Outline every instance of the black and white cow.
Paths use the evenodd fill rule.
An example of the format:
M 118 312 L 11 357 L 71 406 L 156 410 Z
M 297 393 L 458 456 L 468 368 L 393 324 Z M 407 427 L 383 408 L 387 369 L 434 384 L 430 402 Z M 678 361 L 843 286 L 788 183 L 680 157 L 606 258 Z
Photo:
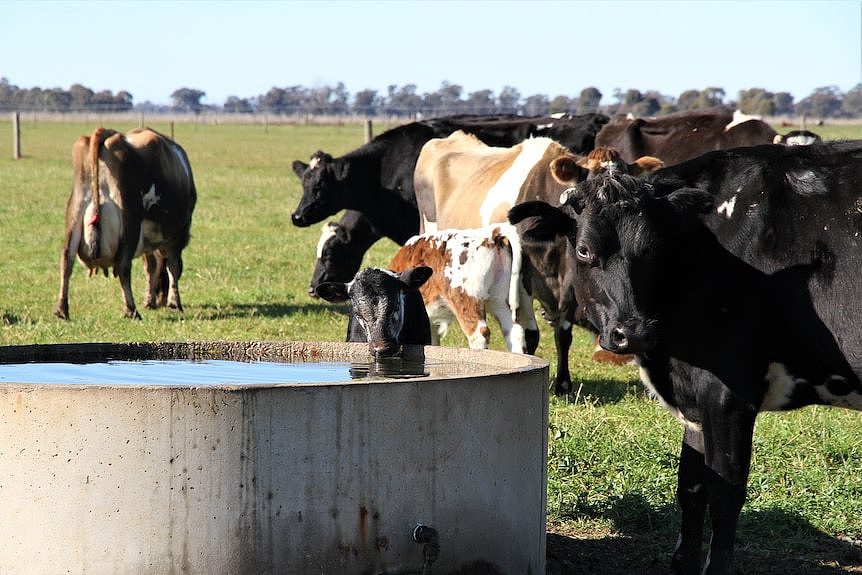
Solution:
M 339 222 L 328 222 L 322 228 L 317 247 L 317 259 L 308 290 L 309 295 L 316 296 L 315 288 L 323 282 L 349 282 L 360 269 L 364 253 L 382 237 L 367 218 L 359 212 L 352 210 L 345 210 Z
M 346 342 L 367 342 L 372 355 L 376 357 L 386 357 L 398 354 L 404 344 L 431 344 L 430 322 L 419 289 L 432 275 L 432 268 L 425 266 L 417 266 L 398 273 L 377 268 L 365 268 L 350 283 L 336 282 L 321 283 L 316 289 L 317 295 L 332 303 L 350 301 L 350 311 Z
M 309 162 L 293 161 L 293 169 L 302 182 L 303 195 L 292 217 L 294 225 L 304 227 L 319 222 L 343 209 L 356 211 L 365 216 L 367 223 L 357 218 L 342 222 L 347 237 L 352 238 L 352 225 L 370 225 L 382 236 L 388 237 L 400 246 L 419 231 L 419 221 L 413 179 L 416 162 L 423 145 L 432 138 L 445 137 L 460 129 L 475 135 L 488 145 L 511 146 L 533 136 L 541 135 L 555 139 L 575 153 L 587 153 L 592 149 L 596 135 L 608 118 L 599 114 L 586 114 L 577 116 L 555 117 L 483 116 L 463 115 L 442 117 L 403 125 L 384 132 L 365 145 L 337 158 L 320 151 L 312 155 Z M 360 261 L 370 245 L 364 247 L 348 239 L 345 246 L 351 248 L 351 259 Z M 350 277 L 359 269 L 359 265 L 351 269 L 339 270 L 331 266 L 324 268 L 327 274 L 346 274 Z M 368 238 L 360 229 L 356 238 Z M 316 285 L 312 278 L 311 289 Z
M 737 520 L 745 500 L 755 418 L 760 411 L 786 410 L 816 403 L 862 410 L 862 307 L 854 304 L 862 295 L 858 274 L 862 266 L 862 141 L 787 147 L 770 145 L 713 152 L 640 180 L 623 175 L 599 177 L 580 184 L 561 208 L 537 202 L 515 206 L 510 215 L 513 221 L 536 216 L 548 226 L 542 233 L 567 236 L 575 256 L 574 290 L 590 322 L 599 330 L 601 345 L 612 352 L 636 354 L 643 383 L 684 426 L 677 493 L 682 512 L 681 537 L 672 560 L 677 573 L 700 573 L 703 522 L 708 510 L 712 525 L 710 549 L 704 570 L 708 574 L 730 573 Z
M 74 171 L 72 192 L 67 203 L 65 238 L 60 260 L 60 292 L 54 314 L 61 319 L 69 319 L 68 294 L 69 282 L 76 255 L 92 272 L 111 268 L 119 279 L 124 297 L 124 313 L 126 317 L 140 319 L 131 290 L 131 265 L 134 258 L 143 254 L 147 279 L 146 307 L 153 308 L 159 304 L 159 292 L 166 267 L 169 282 L 167 305 L 182 312 L 178 283 L 183 270 L 182 253 L 189 241 L 192 214 L 196 203 L 196 189 L 188 158 L 182 147 L 168 138 L 148 128 L 133 130 L 125 134 L 99 127 L 91 135 L 78 138 L 72 152 Z

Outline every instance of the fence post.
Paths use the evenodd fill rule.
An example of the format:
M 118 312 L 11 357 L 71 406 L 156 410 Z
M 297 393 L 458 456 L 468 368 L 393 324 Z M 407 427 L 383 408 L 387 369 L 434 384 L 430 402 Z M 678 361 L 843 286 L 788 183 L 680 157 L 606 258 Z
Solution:
M 170 125 L 170 136 L 171 140 L 175 141 L 174 132 L 174 122 L 175 121 L 171 120 Z
M 13 142 L 13 159 L 17 160 L 21 158 L 20 139 L 20 122 L 19 113 L 16 111 L 12 113 Z
M 371 119 L 367 119 L 365 123 L 365 143 L 366 143 L 370 142 L 373 136 L 372 135 L 372 121 Z

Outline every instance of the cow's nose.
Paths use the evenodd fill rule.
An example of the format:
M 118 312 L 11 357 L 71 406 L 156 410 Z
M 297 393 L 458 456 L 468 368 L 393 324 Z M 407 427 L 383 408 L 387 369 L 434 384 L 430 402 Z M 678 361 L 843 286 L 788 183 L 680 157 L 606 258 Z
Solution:
M 320 297 L 316 294 L 315 287 L 316 286 L 310 285 L 307 289 L 308 294 L 312 297 L 315 298 Z
M 616 348 L 617 352 L 625 352 L 629 346 L 629 335 L 626 329 L 622 326 L 618 326 L 611 331 L 610 338 L 612 345 Z
M 302 227 L 306 227 L 305 223 L 304 218 L 296 213 L 294 213 L 291 217 L 292 222 L 295 226 Z
M 390 341 L 385 341 L 372 344 L 371 347 L 372 354 L 376 357 L 389 357 L 397 354 L 399 350 L 399 346 L 396 342 Z

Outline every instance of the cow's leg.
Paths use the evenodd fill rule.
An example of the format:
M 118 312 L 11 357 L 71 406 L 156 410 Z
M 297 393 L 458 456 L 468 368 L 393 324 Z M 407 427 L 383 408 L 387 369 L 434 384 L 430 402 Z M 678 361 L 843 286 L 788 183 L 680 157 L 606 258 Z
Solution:
M 158 252 L 148 253 L 143 255 L 144 266 L 147 285 L 146 299 L 144 304 L 147 309 L 155 309 L 165 304 L 167 293 L 166 287 L 162 286 L 163 280 L 166 276 L 163 256 Z
M 533 298 L 521 287 L 518 298 L 519 302 L 515 315 L 517 324 L 523 328 L 525 345 L 525 353 L 530 354 L 534 354 L 539 344 L 539 331 L 533 307 Z
M 60 288 L 56 307 L 53 314 L 60 319 L 69 320 L 68 295 L 70 278 L 72 273 L 77 249 L 81 239 L 81 233 L 80 226 L 74 226 L 67 230 L 64 245 L 60 258 Z
M 679 539 L 673 554 L 672 564 L 674 573 L 685 575 L 700 573 L 703 526 L 707 500 L 707 484 L 705 478 L 705 468 L 703 452 L 703 439 L 702 434 L 686 427 L 679 461 L 677 497 L 681 510 L 682 521 Z
M 468 344 L 471 349 L 487 349 L 490 341 L 490 331 L 485 320 L 484 303 L 462 293 L 460 289 L 450 290 L 445 299 L 448 306 L 452 311 L 468 340 Z
M 511 310 L 505 301 L 494 299 L 486 301 L 486 307 L 496 319 L 500 326 L 502 334 L 506 343 L 508 351 L 518 353 L 526 353 L 526 345 L 524 329 L 521 325 L 513 321 Z
M 114 266 L 115 273 L 119 280 L 123 294 L 124 300 L 124 316 L 131 319 L 142 319 L 136 308 L 132 291 L 131 282 L 131 276 L 132 258 L 123 250 L 117 256 Z
M 183 308 L 181 303 L 178 285 L 183 269 L 183 265 L 181 252 L 169 252 L 165 254 L 165 265 L 167 269 L 169 281 L 168 298 L 167 304 L 168 308 L 177 310 L 183 313 Z
M 559 318 L 554 324 L 555 345 L 557 354 L 557 371 L 553 383 L 553 393 L 558 396 L 562 396 L 571 393 L 572 389 L 572 385 L 568 362 L 568 357 L 572 339 L 572 323 L 563 318 Z
M 753 433 L 756 411 L 746 405 L 732 405 L 722 411 L 715 410 L 704 415 L 703 426 L 708 503 L 712 529 L 709 553 L 704 570 L 705 575 L 722 575 L 731 573 L 736 529 L 740 513 L 746 499 L 746 489 L 750 467 Z

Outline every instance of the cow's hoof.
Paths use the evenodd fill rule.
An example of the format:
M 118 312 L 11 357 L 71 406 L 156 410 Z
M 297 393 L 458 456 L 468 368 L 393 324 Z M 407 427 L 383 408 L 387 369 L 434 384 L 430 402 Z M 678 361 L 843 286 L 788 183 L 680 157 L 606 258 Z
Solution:
M 54 311 L 54 315 L 58 318 L 64 320 L 69 320 L 69 317 L 68 310 L 64 310 L 60 308 L 58 308 Z
M 127 309 L 124 314 L 125 317 L 129 319 L 141 320 L 142 318 L 138 311 L 135 309 L 129 310 Z
M 555 380 L 551 387 L 552 392 L 557 396 L 564 396 L 569 394 L 572 390 L 572 386 L 571 381 L 567 380 Z

